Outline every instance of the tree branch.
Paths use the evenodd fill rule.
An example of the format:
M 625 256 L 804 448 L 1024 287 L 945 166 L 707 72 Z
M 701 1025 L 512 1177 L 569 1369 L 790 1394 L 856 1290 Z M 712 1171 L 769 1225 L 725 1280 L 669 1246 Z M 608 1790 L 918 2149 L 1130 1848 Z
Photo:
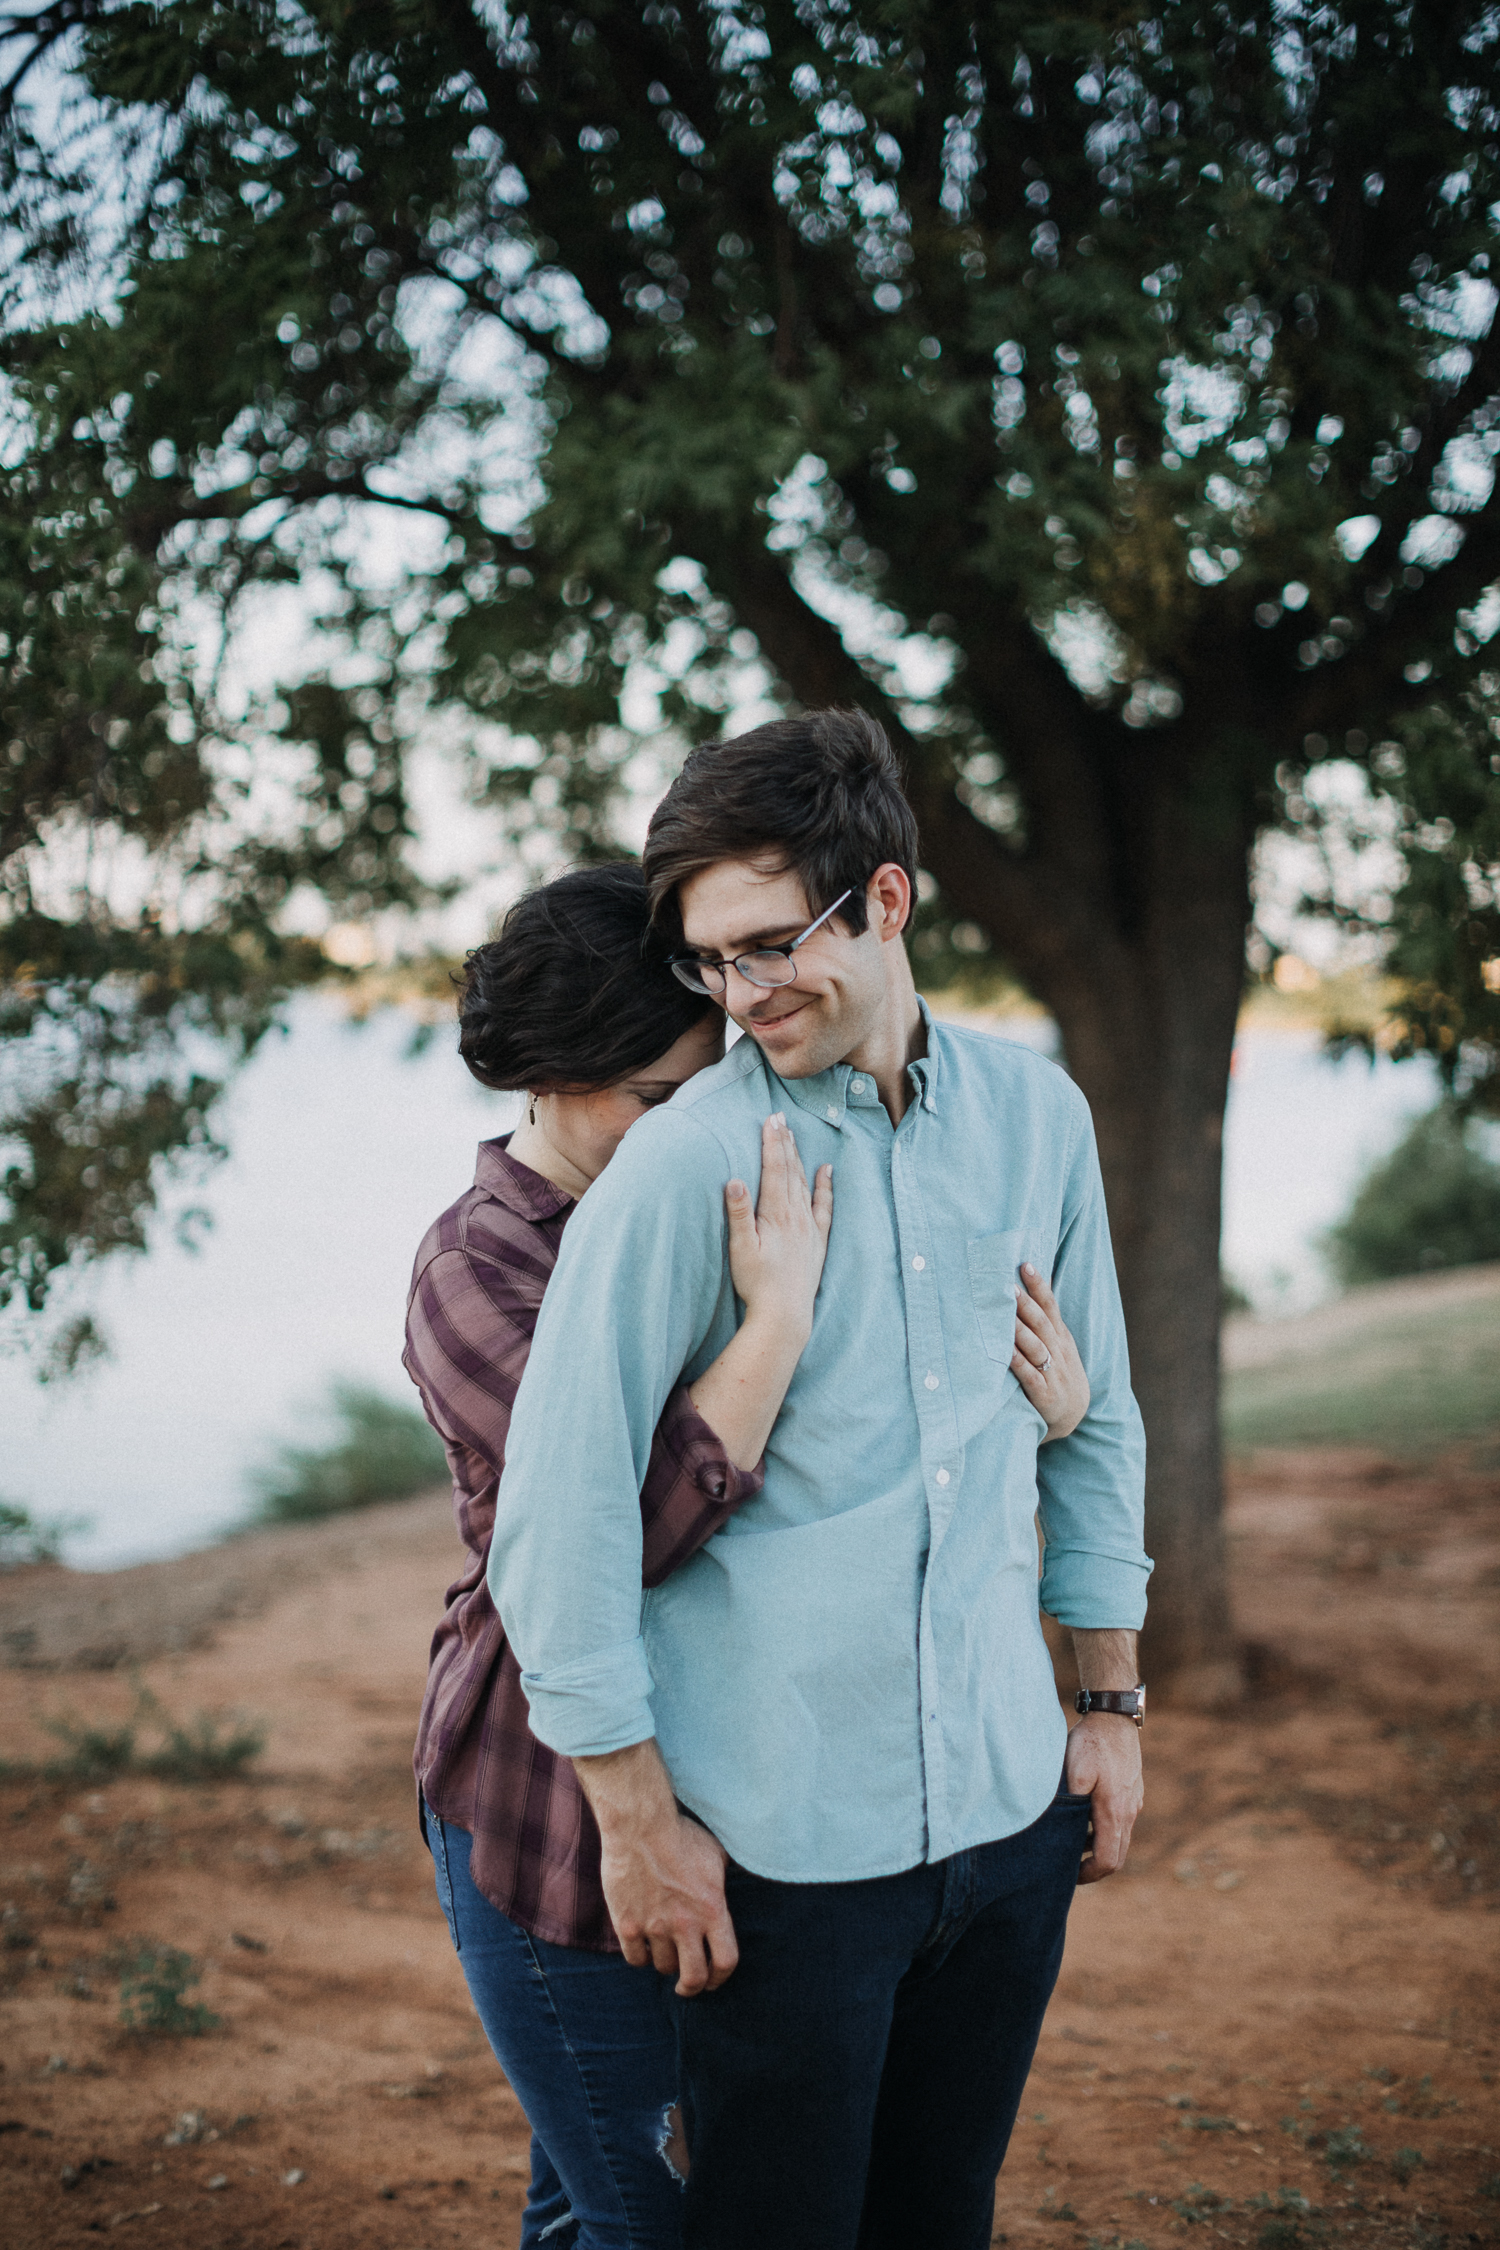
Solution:
M 32 70 L 69 31 L 106 13 L 100 0 L 59 0 L 61 4 L 43 9 L 30 16 L 15 14 L 0 16 L 0 44 L 30 37 L 32 44 L 10 77 L 0 89 L 0 126 L 12 115 L 21 85 Z
M 677 522 L 677 543 L 699 561 L 710 581 L 756 635 L 766 659 L 800 701 L 811 707 L 856 703 L 880 719 L 905 767 L 908 793 L 918 818 L 924 856 L 954 906 L 987 929 L 1026 979 L 1045 991 L 1076 957 L 1080 926 L 1087 921 L 1094 945 L 1106 940 L 1087 899 L 1055 863 L 1011 847 L 963 805 L 942 750 L 911 734 L 887 696 L 849 653 L 836 629 L 801 598 L 783 568 L 766 552 L 725 554 L 717 538 Z
M 1356 580 L 1363 587 L 1376 585 L 1392 573 L 1403 540 L 1413 520 L 1413 498 L 1418 492 L 1430 496 L 1430 486 L 1445 451 L 1477 409 L 1490 401 L 1500 386 L 1500 321 L 1492 315 L 1490 327 L 1474 347 L 1470 369 L 1447 401 L 1431 408 L 1404 482 L 1393 492 L 1390 513 L 1376 505 L 1375 512 L 1381 517 L 1381 530 L 1361 559 Z

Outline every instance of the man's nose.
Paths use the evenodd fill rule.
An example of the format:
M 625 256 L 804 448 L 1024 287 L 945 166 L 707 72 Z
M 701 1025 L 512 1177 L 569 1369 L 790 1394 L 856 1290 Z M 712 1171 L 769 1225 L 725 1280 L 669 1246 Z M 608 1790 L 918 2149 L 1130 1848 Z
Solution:
M 725 988 L 721 1001 L 729 1014 L 738 1017 L 751 1013 L 755 1005 L 768 998 L 772 989 L 755 983 L 744 976 L 734 962 L 726 962 L 724 966 Z

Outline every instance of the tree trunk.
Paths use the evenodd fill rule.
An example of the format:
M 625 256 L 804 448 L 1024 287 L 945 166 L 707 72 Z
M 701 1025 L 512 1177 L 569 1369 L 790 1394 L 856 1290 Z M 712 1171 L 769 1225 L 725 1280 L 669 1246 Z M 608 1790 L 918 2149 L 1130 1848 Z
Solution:
M 1174 1695 L 1221 1702 L 1239 1692 L 1241 1673 L 1230 1617 L 1222 1523 L 1222 1469 L 1220 1433 L 1221 1205 L 1223 1117 L 1240 999 L 1248 905 L 1245 846 L 1215 849 L 1167 809 L 1158 873 L 1137 938 L 1126 943 L 1127 971 L 1106 986 L 1086 958 L 1041 994 L 1056 1014 L 1069 1067 L 1093 1111 L 1130 1341 L 1133 1380 L 1148 1434 L 1147 1547 L 1156 1559 L 1143 1657 L 1143 1673 L 1172 1685 Z
M 1214 767 L 1209 744 L 1198 757 L 1138 766 L 1125 804 L 1079 806 L 1078 828 L 1101 816 L 1108 842 L 1092 899 L 1068 884 L 1034 884 L 1018 915 L 988 839 L 926 799 L 923 855 L 952 904 L 984 925 L 1059 1023 L 1066 1062 L 1093 1110 L 1130 1342 L 1133 1380 L 1148 1435 L 1146 1547 L 1156 1557 L 1142 1672 L 1177 1695 L 1216 1703 L 1236 1696 L 1242 1677 L 1229 1611 L 1222 1519 L 1219 1377 L 1222 1128 L 1237 1015 L 1243 988 L 1251 820 L 1249 811 L 1193 778 Z M 1032 868 L 1045 877 L 1046 854 Z

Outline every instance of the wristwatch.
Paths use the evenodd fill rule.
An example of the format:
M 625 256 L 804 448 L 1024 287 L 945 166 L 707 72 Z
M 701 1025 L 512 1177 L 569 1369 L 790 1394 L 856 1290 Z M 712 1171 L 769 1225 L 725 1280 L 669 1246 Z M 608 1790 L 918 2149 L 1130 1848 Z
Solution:
M 1075 1708 L 1081 1714 L 1099 1711 L 1131 1717 L 1138 1728 L 1143 1727 L 1147 1691 L 1142 1683 L 1134 1688 L 1129 1690 L 1098 1690 L 1080 1689 L 1075 1696 Z

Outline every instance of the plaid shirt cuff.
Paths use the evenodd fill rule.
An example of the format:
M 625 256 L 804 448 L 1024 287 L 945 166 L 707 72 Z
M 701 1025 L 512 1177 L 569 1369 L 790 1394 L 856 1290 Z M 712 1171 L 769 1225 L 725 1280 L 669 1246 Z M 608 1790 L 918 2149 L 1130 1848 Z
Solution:
M 648 1587 L 658 1586 L 726 1523 L 735 1510 L 764 1487 L 764 1460 L 748 1471 L 732 1464 L 720 1439 L 694 1408 L 686 1385 L 670 1394 L 657 1429 L 641 1497 L 643 1529 L 643 1584 Z

